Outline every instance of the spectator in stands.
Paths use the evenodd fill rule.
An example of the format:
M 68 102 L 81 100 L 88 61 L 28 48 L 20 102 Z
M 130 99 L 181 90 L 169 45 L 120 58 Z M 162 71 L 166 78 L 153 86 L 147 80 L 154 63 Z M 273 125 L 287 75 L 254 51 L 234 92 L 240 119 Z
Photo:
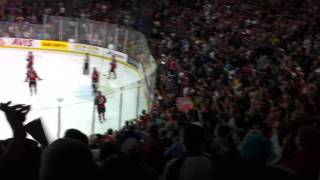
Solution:
M 26 115 L 29 111 L 30 106 L 21 105 L 17 105 L 11 106 L 11 102 L 4 104 L 0 103 L 0 108 L 4 113 L 7 120 L 13 132 L 13 138 L 1 143 L 0 156 L 0 170 L 1 178 L 6 179 L 18 179 L 23 178 L 28 179 L 32 178 L 32 173 L 27 174 L 20 168 L 25 168 L 20 166 L 20 163 L 24 163 L 22 164 L 25 165 L 31 162 L 25 163 L 21 160 L 23 160 L 25 156 L 28 156 L 26 148 L 28 146 L 25 138 L 26 136 L 26 132 L 23 126 L 23 123 L 26 119 Z M 35 162 L 34 166 L 37 166 Z
M 164 164 L 164 159 L 163 155 L 165 148 L 165 143 L 159 139 L 159 128 L 157 125 L 153 124 L 148 127 L 147 132 L 147 138 L 144 139 L 144 143 L 142 144 L 142 148 L 141 150 L 143 162 L 144 162 L 148 165 L 157 170 L 157 172 L 162 172 Z
M 203 153 L 202 147 L 204 139 L 204 131 L 200 124 L 190 124 L 184 129 L 183 134 L 183 141 L 186 147 L 187 151 L 186 155 L 179 158 L 169 163 L 166 170 L 165 179 L 167 180 L 180 179 L 178 180 L 199 179 L 208 180 L 213 178 L 212 174 L 213 172 L 213 167 L 212 162 L 209 155 Z
M 209 1 L 205 0 L 187 1 L 183 0 L 173 1 L 161 1 L 147 0 L 139 1 L 110 0 L 75 5 L 73 16 L 81 18 L 134 26 L 148 35 L 150 46 L 156 59 L 165 64 L 159 64 L 156 100 L 152 107 L 152 112 L 143 112 L 140 119 L 141 124 L 135 125 L 128 122 L 125 127 L 105 144 L 106 136 L 97 135 L 93 144 L 96 148 L 100 147 L 100 161 L 104 160 L 100 173 L 102 179 L 156 179 L 152 167 L 161 173 L 163 163 L 159 160 L 163 153 L 177 158 L 169 163 L 164 175 L 166 179 L 207 179 L 211 178 L 218 179 L 296 179 L 301 178 L 315 180 L 319 177 L 319 149 L 317 144 L 319 135 L 315 130 L 319 128 L 320 106 L 320 63 L 319 52 L 320 42 L 319 15 L 318 11 L 320 6 L 319 1 L 273 1 L 223 0 Z M 5 8 L 6 16 L 4 20 L 13 22 L 17 21 L 22 22 L 30 21 L 28 17 L 32 15 L 33 22 L 45 21 L 50 22 L 49 15 L 64 15 L 69 9 L 60 3 L 47 3 L 26 11 L 21 6 L 9 5 Z M 10 23 L 0 28 L 1 34 L 6 37 L 32 37 L 32 32 L 40 39 L 58 39 L 56 28 L 46 24 L 47 33 L 41 34 L 33 29 L 23 28 Z M 4 168 L 10 169 L 14 161 L 2 159 L 7 154 L 14 159 L 22 154 L 11 149 L 24 149 L 18 144 L 26 137 L 20 124 L 14 124 L 14 140 L 7 143 L 3 151 L 0 163 L 5 162 Z M 80 43 L 101 45 L 101 32 L 89 33 L 88 25 L 79 26 Z M 189 97 L 194 105 L 192 110 L 186 113 L 179 112 L 174 108 L 177 97 Z M 117 40 L 111 35 L 106 37 L 106 44 L 123 41 L 121 32 Z M 201 125 L 193 125 L 182 128 L 191 122 L 196 122 Z M 119 42 L 114 49 L 125 49 Z M 180 139 L 178 134 L 184 128 L 184 136 Z M 213 155 L 209 158 L 204 152 L 209 152 Z M 48 167 L 45 162 L 41 170 Z M 53 172 L 60 172 L 50 166 Z M 136 23 L 131 22 L 136 15 Z M 131 46 L 136 42 L 126 42 Z M 76 135 L 78 139 L 86 139 Z M 210 163 L 214 160 L 214 168 Z M 45 154 L 42 159 L 48 159 Z M 128 52 L 135 51 L 129 48 Z M 136 40 L 140 38 L 131 37 Z
M 90 143 L 87 141 L 89 141 L 87 136 L 83 133 L 80 131 L 76 129 L 69 129 L 67 130 L 66 131 L 64 137 L 65 138 L 69 138 L 77 140 L 85 144 L 86 144 Z
M 117 144 L 110 142 L 103 142 L 102 144 L 101 142 L 99 156 L 99 161 L 102 162 L 108 158 L 119 153 L 119 148 Z
M 101 166 L 99 175 L 101 180 L 106 180 L 127 179 L 137 179 L 144 180 L 157 179 L 157 173 L 151 168 L 143 164 L 138 161 L 139 153 L 141 144 L 140 143 L 140 139 L 135 136 L 131 133 L 123 134 L 122 142 L 120 146 L 121 151 L 119 154 L 112 156 L 108 158 L 103 162 Z
M 320 135 L 319 130 L 314 127 L 310 126 L 306 126 L 304 127 L 300 127 L 298 131 L 298 133 L 296 137 L 296 144 L 299 148 L 297 153 L 292 158 L 281 163 L 282 166 L 287 168 L 306 178 L 311 180 L 315 180 L 317 179 L 319 175 L 320 163 L 320 147 L 319 143 L 320 139 Z
M 49 145 L 44 151 L 42 155 L 40 171 L 40 180 L 51 180 L 55 179 L 68 180 L 72 179 L 87 180 L 96 179 L 97 171 L 97 167 L 95 163 L 91 152 L 88 146 L 84 143 L 77 140 L 72 139 L 68 138 L 62 138 L 64 139 L 59 139 Z
M 178 158 L 182 156 L 186 153 L 186 150 L 184 145 L 180 136 L 180 134 L 176 135 L 175 134 L 172 138 L 172 142 L 171 147 L 170 145 L 164 153 L 164 157 L 167 159 Z

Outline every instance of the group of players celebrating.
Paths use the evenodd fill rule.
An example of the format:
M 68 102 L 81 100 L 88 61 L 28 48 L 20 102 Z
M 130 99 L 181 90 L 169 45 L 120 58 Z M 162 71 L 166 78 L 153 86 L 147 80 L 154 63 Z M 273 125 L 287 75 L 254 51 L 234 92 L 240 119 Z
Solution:
M 100 74 L 98 71 L 96 67 L 93 67 L 92 75 L 91 76 L 93 93 L 95 94 L 95 104 L 97 108 L 100 123 L 102 123 L 106 120 L 105 115 L 105 105 L 107 101 L 106 97 L 103 95 L 99 89 Z M 37 80 L 42 80 L 38 75 L 35 69 L 34 68 L 34 56 L 32 52 L 30 51 L 27 56 L 27 72 L 25 82 L 29 82 L 30 97 L 34 94 L 36 95 L 37 93 Z M 113 79 L 116 79 L 116 72 L 117 64 L 116 57 L 117 56 L 113 55 L 109 70 L 108 79 L 111 79 L 111 76 L 113 76 Z M 83 71 L 84 76 L 85 75 L 89 75 L 90 73 L 90 55 L 87 53 L 85 56 Z

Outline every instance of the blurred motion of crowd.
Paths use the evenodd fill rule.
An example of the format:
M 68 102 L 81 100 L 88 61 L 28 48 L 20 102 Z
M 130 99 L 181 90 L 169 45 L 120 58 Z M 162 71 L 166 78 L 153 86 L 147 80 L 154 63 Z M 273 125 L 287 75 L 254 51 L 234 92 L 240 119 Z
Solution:
M 10 2 L 3 8 L 2 21 L 41 24 L 44 16 L 68 16 L 118 24 L 141 31 L 148 37 L 149 45 L 158 64 L 158 76 L 156 96 L 151 112 L 143 111 L 140 117 L 127 123 L 120 131 L 110 129 L 104 134 L 97 134 L 87 137 L 77 130 L 71 129 L 66 132 L 65 137 L 54 142 L 47 147 L 40 147 L 30 140 L 23 140 L 25 136 L 20 137 L 20 150 L 10 155 L 14 160 L 7 159 L 8 149 L 14 151 L 17 137 L 1 142 L 0 153 L 0 178 L 11 175 L 11 179 L 38 179 L 42 180 L 61 179 L 163 179 L 167 180 L 248 179 L 301 179 L 318 180 L 320 176 L 320 16 L 320 1 L 310 0 L 303 1 L 297 0 L 207 0 L 168 0 L 164 1 L 148 0 L 125 0 L 93 1 L 43 1 L 38 3 L 25 1 L 18 5 Z M 178 107 L 177 98 L 191 101 L 191 107 L 185 109 Z M 11 172 L 25 172 L 19 174 Z

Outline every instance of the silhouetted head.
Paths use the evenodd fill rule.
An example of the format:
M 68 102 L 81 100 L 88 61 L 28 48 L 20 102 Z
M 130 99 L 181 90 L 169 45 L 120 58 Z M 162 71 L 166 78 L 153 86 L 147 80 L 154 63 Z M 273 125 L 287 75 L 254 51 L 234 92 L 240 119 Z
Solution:
M 320 134 L 319 130 L 315 127 L 310 126 L 307 126 L 299 128 L 296 139 L 296 145 L 305 150 L 313 152 L 320 152 L 320 143 L 319 145 L 320 139 Z
M 103 142 L 100 146 L 100 152 L 99 157 L 101 161 L 102 161 L 113 155 L 117 153 L 119 153 L 119 147 L 116 145 L 110 142 Z
M 157 125 L 153 125 L 149 127 L 148 130 L 149 133 L 152 138 L 152 139 L 157 140 L 159 136 L 159 127 Z
M 80 131 L 76 129 L 69 129 L 65 132 L 65 136 L 63 137 L 68 138 L 69 138 L 73 139 L 78 140 L 86 144 L 88 144 L 88 138 L 85 134 Z
M 111 129 L 108 129 L 107 134 L 109 135 L 113 135 L 114 133 L 113 129 L 109 128 Z
M 91 152 L 88 146 L 80 141 L 68 138 L 64 138 L 55 141 L 47 147 L 44 151 L 42 155 L 40 171 L 40 180 L 68 180 L 72 179 L 83 180 L 89 180 L 94 179 L 94 175 L 96 174 L 96 166 Z
M 271 141 L 267 138 L 261 133 L 257 132 L 251 132 L 245 137 L 243 141 L 240 145 L 240 154 L 242 159 L 249 162 L 259 164 L 264 164 L 266 161 L 269 156 L 270 158 L 272 148 Z
M 204 135 L 204 131 L 200 124 L 189 124 L 188 126 L 184 128 L 183 135 L 183 141 L 188 151 L 195 152 L 196 152 L 200 151 L 202 143 L 203 143 Z

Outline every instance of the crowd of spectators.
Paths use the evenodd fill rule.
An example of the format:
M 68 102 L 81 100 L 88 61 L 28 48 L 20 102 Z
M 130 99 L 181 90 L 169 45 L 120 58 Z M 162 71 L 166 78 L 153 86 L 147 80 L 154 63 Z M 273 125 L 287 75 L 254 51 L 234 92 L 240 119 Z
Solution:
M 3 15 L 0 14 L 1 27 L 0 34 L 3 37 L 13 37 L 37 39 L 60 40 L 64 40 L 75 39 L 75 31 L 79 32 L 79 37 L 77 37 L 77 42 L 90 44 L 100 46 L 104 46 L 102 43 L 104 37 L 108 36 L 106 44 L 115 43 L 115 41 L 112 36 L 115 36 L 115 28 L 111 24 L 117 24 L 117 26 L 132 27 L 135 21 L 132 17 L 133 12 L 137 11 L 139 7 L 135 1 L 131 1 L 127 2 L 122 0 L 118 1 L 113 0 L 107 1 L 95 1 L 93 2 L 84 0 L 80 1 L 73 1 L 72 4 L 61 1 L 53 1 L 41 0 L 35 1 L 25 0 L 21 2 L 9 1 L 3 9 Z M 64 16 L 63 28 L 59 28 L 60 22 L 50 17 L 60 17 Z M 89 20 L 100 21 L 96 23 Z M 105 24 L 109 24 L 109 27 L 105 27 Z M 90 28 L 95 29 L 95 31 L 90 30 Z M 43 28 L 42 24 L 46 24 Z M 70 17 L 67 20 L 66 17 Z M 108 28 L 108 31 L 104 30 Z
M 41 149 L 33 141 L 25 139 L 25 131 L 19 118 L 11 114 L 21 114 L 21 111 L 4 104 L 2 109 L 6 114 L 9 122 L 13 128 L 14 138 L 1 143 L 0 176 L 6 177 L 10 175 L 12 179 L 36 179 L 38 173 L 41 180 L 62 179 L 177 179 L 181 180 L 208 179 L 300 179 L 318 180 L 320 170 L 320 91 L 320 16 L 318 12 L 320 5 L 318 1 L 253 0 L 177 1 L 152 1 L 145 7 L 132 0 L 127 4 L 120 0 L 112 3 L 96 1 L 89 6 L 84 4 L 71 16 L 121 24 L 134 27 L 146 33 L 153 53 L 158 63 L 158 75 L 156 99 L 150 112 L 143 111 L 139 118 L 129 122 L 119 131 L 108 130 L 106 134 L 98 134 L 87 137 L 76 129 L 68 130 L 64 137 Z M 188 98 L 194 106 L 187 112 L 177 108 L 177 98 Z M 65 15 L 69 8 L 60 8 L 55 15 Z M 112 11 L 119 12 L 118 16 L 109 15 Z M 146 10 L 138 14 L 132 13 L 141 9 Z
M 154 110 L 150 115 L 153 120 L 184 124 L 186 120 L 190 122 L 196 121 L 201 123 L 206 133 L 206 151 L 216 158 L 223 159 L 225 167 L 221 164 L 217 165 L 218 169 L 224 167 L 220 172 L 226 173 L 220 177 L 236 176 L 246 171 L 242 168 L 229 167 L 237 161 L 232 153 L 236 150 L 242 159 L 259 161 L 269 165 L 287 168 L 305 177 L 312 178 L 318 177 L 319 171 L 319 149 L 314 153 L 301 151 L 301 143 L 308 141 L 300 140 L 302 131 L 308 131 L 311 135 L 309 141 L 315 147 L 319 147 L 319 134 L 314 132 L 319 128 L 320 78 L 320 37 L 319 30 L 320 17 L 317 13 L 319 9 L 319 3 L 314 1 L 241 1 L 232 0 L 228 1 L 209 1 L 187 2 L 156 8 L 153 14 L 154 28 L 151 35 L 151 46 L 155 49 L 154 56 L 161 57 L 159 65 L 158 95 Z M 180 113 L 172 106 L 178 97 L 189 97 L 194 103 L 194 109 L 185 114 Z M 256 170 L 255 166 L 249 168 L 252 174 Z M 230 160 L 227 164 L 223 158 Z M 309 162 L 307 156 L 312 157 Z M 224 168 L 230 168 L 228 172 Z

